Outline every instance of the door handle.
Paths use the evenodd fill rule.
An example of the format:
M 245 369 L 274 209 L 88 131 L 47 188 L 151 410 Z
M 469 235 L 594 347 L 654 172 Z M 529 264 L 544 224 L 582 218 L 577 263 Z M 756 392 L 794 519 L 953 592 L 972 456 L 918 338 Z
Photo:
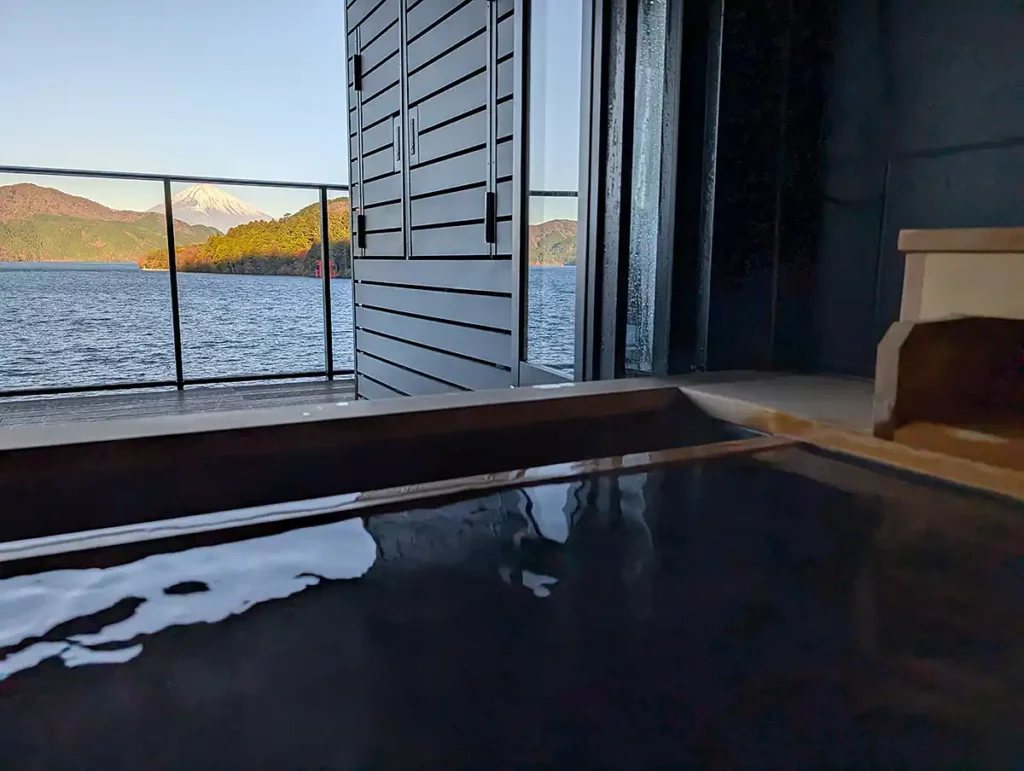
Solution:
M 485 195 L 485 241 L 490 244 L 496 243 L 496 194 L 488 191 Z

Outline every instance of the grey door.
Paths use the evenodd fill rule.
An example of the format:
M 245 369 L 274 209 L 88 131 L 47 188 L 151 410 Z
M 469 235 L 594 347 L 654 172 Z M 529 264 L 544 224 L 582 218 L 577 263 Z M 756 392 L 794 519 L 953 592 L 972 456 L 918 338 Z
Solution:
M 346 9 L 348 34 L 356 369 L 358 397 L 372 399 L 513 386 L 512 279 L 512 101 L 514 0 L 354 0 Z

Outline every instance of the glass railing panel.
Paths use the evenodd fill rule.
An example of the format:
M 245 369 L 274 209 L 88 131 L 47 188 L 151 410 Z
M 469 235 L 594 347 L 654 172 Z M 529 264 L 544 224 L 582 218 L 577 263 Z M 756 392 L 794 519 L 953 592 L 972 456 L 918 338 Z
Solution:
M 178 245 L 176 257 L 180 304 L 183 367 L 186 381 L 229 376 L 324 372 L 325 368 L 322 287 L 318 279 L 320 227 L 319 193 L 314 189 L 174 183 L 172 201 L 175 218 L 206 229 L 206 239 L 193 245 Z M 167 260 L 155 253 L 154 260 Z
M 175 375 L 169 274 L 139 269 L 145 255 L 152 251 L 167 253 L 167 232 L 163 209 L 163 187 L 161 182 L 28 174 L 0 174 L 0 392 L 60 389 L 115 384 L 173 380 Z M 202 233 L 180 222 L 175 237 L 184 244 L 199 239 Z

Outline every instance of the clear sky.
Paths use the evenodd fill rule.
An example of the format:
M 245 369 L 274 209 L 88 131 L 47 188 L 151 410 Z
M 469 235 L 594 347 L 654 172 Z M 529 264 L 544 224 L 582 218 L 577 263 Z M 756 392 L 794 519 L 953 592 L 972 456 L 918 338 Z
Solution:
M 0 164 L 347 184 L 347 120 L 343 0 L 0 0 Z M 531 159 L 533 187 L 576 189 L 578 161 L 579 48 L 581 0 L 541 0 L 537 5 L 535 78 L 544 78 L 543 95 L 534 90 L 531 135 L 537 150 Z M 163 200 L 157 183 L 0 176 L 0 185 L 29 180 L 88 197 L 115 208 L 144 209 Z M 230 191 L 277 217 L 315 200 L 315 192 L 233 187 Z M 544 207 L 544 216 L 574 216 L 574 205 L 565 201 Z
M 534 190 L 577 190 L 579 161 L 579 117 L 581 74 L 582 0 L 535 0 L 531 32 L 530 173 L 530 188 Z M 529 216 L 531 223 L 558 218 L 577 219 L 576 199 L 560 198 L 536 198 L 531 201 Z

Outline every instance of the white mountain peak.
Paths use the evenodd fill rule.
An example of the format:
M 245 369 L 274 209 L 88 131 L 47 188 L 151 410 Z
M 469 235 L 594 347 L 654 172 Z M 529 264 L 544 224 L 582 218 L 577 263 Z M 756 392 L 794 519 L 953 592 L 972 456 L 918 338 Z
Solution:
M 228 192 L 214 185 L 208 184 L 196 184 L 180 191 L 172 197 L 172 203 L 188 203 L 199 208 L 227 211 L 234 211 L 252 213 L 261 213 L 256 208 Z
M 178 192 L 171 197 L 174 217 L 194 225 L 208 225 L 225 232 L 232 227 L 257 220 L 270 220 L 274 218 L 234 195 L 215 185 L 202 183 L 193 185 Z M 163 211 L 162 204 L 153 207 L 150 211 Z

